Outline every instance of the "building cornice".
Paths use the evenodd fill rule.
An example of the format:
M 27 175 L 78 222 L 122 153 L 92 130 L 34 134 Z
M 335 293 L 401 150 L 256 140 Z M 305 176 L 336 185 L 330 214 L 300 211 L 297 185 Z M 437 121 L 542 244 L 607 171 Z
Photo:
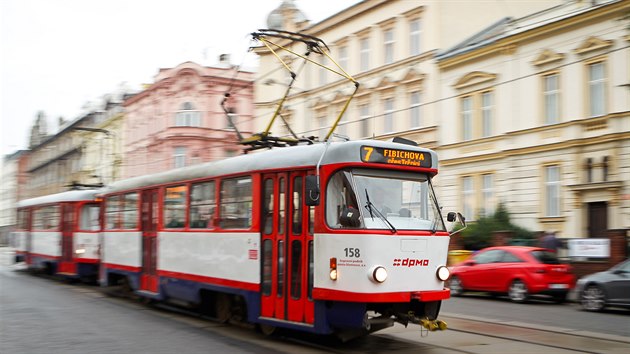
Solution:
M 570 27 L 581 26 L 588 22 L 597 21 L 602 21 L 602 18 L 618 16 L 621 11 L 630 9 L 630 2 L 626 1 L 621 1 L 616 3 L 604 6 L 555 22 L 506 37 L 499 39 L 492 43 L 485 46 L 473 49 L 468 52 L 445 59 L 438 62 L 438 66 L 441 70 L 445 70 L 470 63 L 478 61 L 487 56 L 495 56 L 508 54 L 512 54 L 516 48 L 529 42 L 537 41 L 540 37 L 548 35 L 555 36 L 560 32 L 564 32 L 570 29 Z

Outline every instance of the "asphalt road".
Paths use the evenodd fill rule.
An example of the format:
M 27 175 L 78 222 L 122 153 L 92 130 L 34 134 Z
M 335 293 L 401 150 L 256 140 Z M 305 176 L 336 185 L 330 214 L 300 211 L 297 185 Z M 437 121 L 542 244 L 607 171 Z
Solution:
M 533 300 L 525 304 L 511 303 L 507 297 L 501 297 L 493 298 L 484 294 L 468 294 L 461 297 L 456 297 L 444 302 L 442 306 L 441 315 L 448 315 L 454 317 L 477 317 L 487 319 L 494 319 L 498 322 L 509 323 L 522 323 L 532 326 L 550 326 L 565 329 L 569 331 L 587 331 L 622 336 L 630 338 L 630 310 L 622 309 L 610 309 L 596 313 L 583 311 L 577 303 L 569 302 L 562 304 L 557 304 L 542 297 Z

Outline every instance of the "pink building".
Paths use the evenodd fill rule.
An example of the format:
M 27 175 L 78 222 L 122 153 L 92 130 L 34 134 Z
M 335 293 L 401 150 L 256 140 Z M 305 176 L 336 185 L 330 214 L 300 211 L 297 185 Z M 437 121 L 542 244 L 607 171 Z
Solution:
M 205 67 L 192 62 L 185 62 L 173 68 L 160 69 L 153 83 L 143 91 L 128 99 L 124 103 L 126 114 L 123 125 L 123 178 L 131 177 L 158 172 L 223 158 L 241 153 L 243 149 L 239 144 L 236 132 L 230 124 L 221 105 L 227 91 L 231 94 L 226 105 L 231 113 L 232 120 L 240 132 L 250 136 L 253 125 L 253 72 L 236 71 L 236 68 L 223 61 L 216 67 Z

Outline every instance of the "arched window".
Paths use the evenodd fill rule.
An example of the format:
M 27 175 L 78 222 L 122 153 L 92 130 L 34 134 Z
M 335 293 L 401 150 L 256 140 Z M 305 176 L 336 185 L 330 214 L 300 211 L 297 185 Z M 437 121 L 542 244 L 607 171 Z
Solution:
M 175 126 L 190 126 L 197 127 L 201 126 L 200 122 L 201 112 L 196 110 L 194 106 L 191 102 L 185 102 L 180 106 L 180 110 L 176 112 L 175 119 Z

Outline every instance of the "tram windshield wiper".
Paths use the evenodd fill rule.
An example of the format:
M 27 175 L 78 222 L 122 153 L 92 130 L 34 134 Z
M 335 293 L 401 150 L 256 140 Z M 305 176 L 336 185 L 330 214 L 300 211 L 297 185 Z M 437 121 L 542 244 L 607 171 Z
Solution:
M 389 226 L 390 230 L 392 233 L 396 233 L 397 231 L 395 227 L 391 223 L 374 205 L 370 200 L 368 191 L 365 188 L 366 199 L 366 203 L 365 207 L 370 213 L 371 218 L 374 219 L 374 213 L 387 225 Z

